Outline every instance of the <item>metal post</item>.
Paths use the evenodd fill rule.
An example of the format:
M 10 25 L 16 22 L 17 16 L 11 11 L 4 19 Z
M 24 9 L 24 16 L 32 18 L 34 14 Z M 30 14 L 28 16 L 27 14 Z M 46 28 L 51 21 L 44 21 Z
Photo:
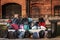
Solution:
M 26 10 L 27 16 L 30 16 L 30 0 L 26 0 Z
M 52 0 L 51 1 L 51 17 L 52 15 Z

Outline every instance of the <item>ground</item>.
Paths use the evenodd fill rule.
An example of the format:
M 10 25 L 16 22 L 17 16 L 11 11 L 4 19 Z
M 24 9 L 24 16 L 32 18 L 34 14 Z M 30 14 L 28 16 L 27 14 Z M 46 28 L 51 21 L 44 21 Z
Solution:
M 48 38 L 36 39 L 27 39 L 29 38 L 23 39 L 10 39 L 0 38 L 0 40 L 60 40 L 60 38 L 52 38 L 48 39 Z

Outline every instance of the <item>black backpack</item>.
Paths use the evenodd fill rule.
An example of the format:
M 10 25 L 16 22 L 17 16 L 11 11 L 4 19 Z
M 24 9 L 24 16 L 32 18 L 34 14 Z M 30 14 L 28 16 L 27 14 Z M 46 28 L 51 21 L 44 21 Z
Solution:
M 23 21 L 22 20 L 24 19 L 20 18 L 19 17 L 19 21 L 18 25 L 23 24 Z
M 22 21 L 25 25 L 26 22 L 28 25 L 28 18 L 23 18 Z
M 53 31 L 49 30 L 47 32 L 47 38 L 52 38 L 52 32 Z
M 39 38 L 44 38 L 45 33 L 42 29 L 39 33 Z
M 0 30 L 0 38 L 7 38 L 7 35 L 8 31 L 6 30 L 4 31 Z
M 24 36 L 24 38 L 30 38 L 31 37 L 31 33 L 27 30 L 26 29 Z
M 15 38 L 18 38 L 18 36 L 20 32 L 21 31 L 15 30 L 14 35 Z
M 14 34 L 15 33 L 11 31 L 7 33 L 9 34 L 6 36 L 10 39 L 14 39 L 15 38 Z

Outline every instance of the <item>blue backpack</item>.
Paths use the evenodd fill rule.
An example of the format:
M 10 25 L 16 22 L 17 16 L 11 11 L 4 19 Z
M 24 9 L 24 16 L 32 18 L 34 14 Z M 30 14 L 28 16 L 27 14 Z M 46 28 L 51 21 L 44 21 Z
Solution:
M 35 39 L 39 38 L 38 33 L 36 32 L 33 33 L 33 38 Z
M 12 23 L 17 24 L 19 23 L 19 19 L 15 18 L 13 18 L 12 21 Z
M 32 22 L 32 18 L 28 18 L 28 21 L 31 22 Z
M 24 30 L 29 30 L 29 25 L 25 24 L 24 26 Z
M 24 38 L 24 36 L 25 32 L 21 31 L 18 36 L 18 38 Z

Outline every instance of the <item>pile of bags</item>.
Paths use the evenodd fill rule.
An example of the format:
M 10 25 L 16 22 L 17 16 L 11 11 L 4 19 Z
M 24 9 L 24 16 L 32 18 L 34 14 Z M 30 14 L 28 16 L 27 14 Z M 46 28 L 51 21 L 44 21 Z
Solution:
M 29 19 L 25 18 L 22 20 L 20 20 L 16 18 L 15 18 L 11 20 L 8 20 L 7 25 L 8 29 L 12 30 L 12 29 L 16 31 L 9 31 L 7 37 L 10 38 L 44 38 L 45 34 L 45 31 L 46 29 L 44 20 L 43 20 L 40 22 L 33 21 L 29 21 L 27 20 Z M 30 31 L 28 30 L 34 30 L 32 31 L 37 30 L 39 29 L 43 29 L 41 31 L 37 32 L 33 32 L 33 33 Z M 22 29 L 26 31 L 19 31 L 19 29 Z
M 13 31 L 8 32 L 8 38 L 34 38 L 35 39 L 40 38 L 44 38 L 45 33 L 42 29 L 41 31 L 32 33 L 32 32 L 25 30 L 27 31 L 17 31 L 13 32 Z

